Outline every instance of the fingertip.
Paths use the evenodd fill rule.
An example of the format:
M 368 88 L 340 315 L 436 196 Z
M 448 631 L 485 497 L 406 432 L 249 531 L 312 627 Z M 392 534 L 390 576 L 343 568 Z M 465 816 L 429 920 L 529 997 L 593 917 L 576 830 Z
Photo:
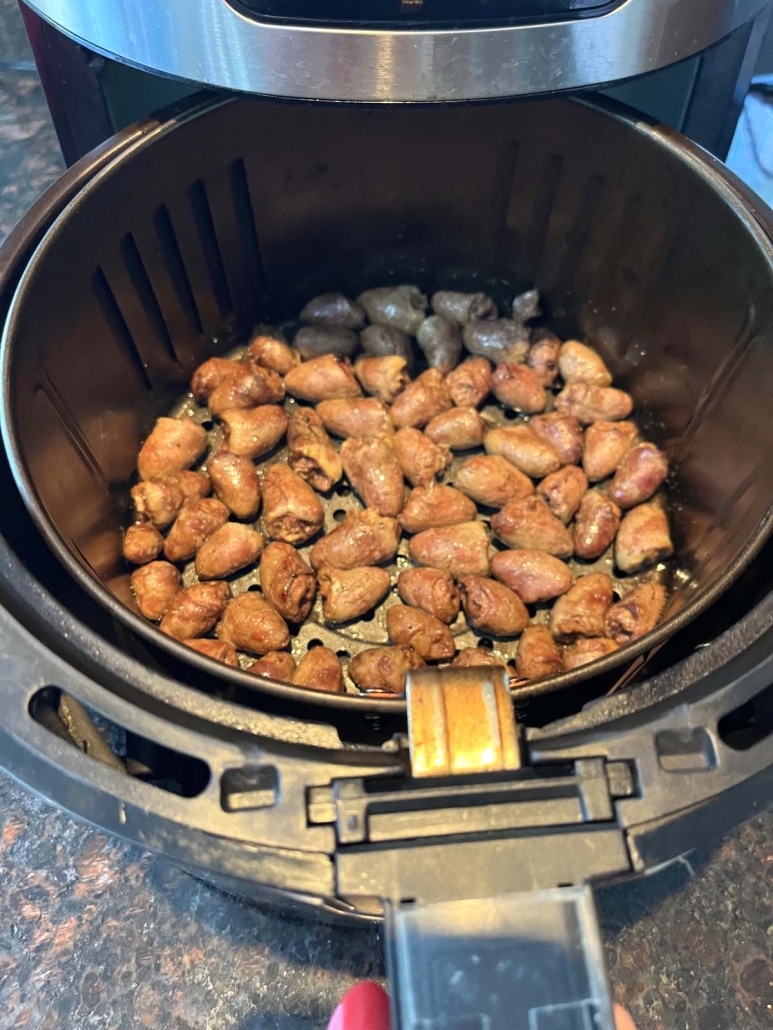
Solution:
M 348 991 L 334 1012 L 327 1030 L 390 1030 L 390 1020 L 389 999 L 385 991 L 377 984 L 370 982 L 363 982 L 357 984 Z
M 637 1030 L 631 1016 L 620 1004 L 614 1003 L 614 1010 L 615 1030 Z

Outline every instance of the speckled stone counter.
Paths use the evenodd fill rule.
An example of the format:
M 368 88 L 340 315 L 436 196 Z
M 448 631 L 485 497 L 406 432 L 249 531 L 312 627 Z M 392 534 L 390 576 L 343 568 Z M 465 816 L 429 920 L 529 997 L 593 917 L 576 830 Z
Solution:
M 246 905 L 192 879 L 164 861 L 82 825 L 45 804 L 0 774 L 0 1030 L 136 1030 L 301 1030 L 322 1027 L 339 997 L 356 979 L 383 975 L 381 945 L 377 931 L 334 928 L 312 922 L 295 921 Z M 762 1030 L 773 1026 L 773 912 L 772 907 L 773 817 L 767 815 L 742 827 L 708 852 L 697 853 L 646 880 L 603 890 L 598 897 L 609 971 L 616 997 L 631 1009 L 640 1030 Z M 63 168 L 36 77 L 5 52 L 24 43 L 12 19 L 0 31 L 0 240 Z M 14 0 L 0 0 L 0 20 L 15 17 Z

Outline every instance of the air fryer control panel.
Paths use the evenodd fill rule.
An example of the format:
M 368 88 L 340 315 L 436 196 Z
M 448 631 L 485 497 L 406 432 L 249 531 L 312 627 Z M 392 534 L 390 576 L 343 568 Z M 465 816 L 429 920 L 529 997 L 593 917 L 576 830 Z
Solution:
M 456 28 L 474 25 L 525 24 L 598 15 L 618 6 L 621 0 L 365 0 L 255 0 L 228 0 L 239 10 L 259 18 L 295 23 L 342 25 L 402 28 Z

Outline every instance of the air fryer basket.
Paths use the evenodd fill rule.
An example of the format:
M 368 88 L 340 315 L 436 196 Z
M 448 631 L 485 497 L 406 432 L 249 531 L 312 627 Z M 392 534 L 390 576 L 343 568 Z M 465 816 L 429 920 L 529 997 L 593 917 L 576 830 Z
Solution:
M 678 140 L 621 112 L 566 100 L 448 109 L 343 108 L 231 99 L 182 116 L 148 144 L 140 140 L 95 176 L 58 219 L 41 243 L 20 284 L 5 329 L 3 427 L 14 473 L 30 511 L 59 559 L 128 627 L 225 682 L 247 679 L 165 639 L 133 611 L 120 542 L 139 443 L 156 416 L 168 412 L 202 358 L 231 349 L 255 323 L 291 317 L 308 297 L 329 288 L 354 293 L 383 281 L 416 281 L 428 292 L 441 285 L 484 286 L 503 298 L 534 284 L 542 291 L 548 324 L 562 334 L 586 337 L 605 355 L 619 384 L 632 392 L 642 428 L 668 451 L 672 465 L 669 499 L 676 549 L 674 591 L 666 619 L 652 634 L 589 667 L 536 683 L 526 691 L 545 693 L 624 664 L 671 634 L 714 600 L 752 558 L 771 528 L 773 426 L 767 410 L 773 382 L 773 271 L 770 242 L 714 165 Z M 319 695 L 320 705 L 373 704 L 358 697 Z M 308 692 L 268 682 L 263 689 L 309 700 Z

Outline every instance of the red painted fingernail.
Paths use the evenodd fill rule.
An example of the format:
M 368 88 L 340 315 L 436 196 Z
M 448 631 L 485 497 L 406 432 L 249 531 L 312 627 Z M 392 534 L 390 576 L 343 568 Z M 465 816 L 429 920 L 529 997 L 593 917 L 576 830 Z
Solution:
M 333 1014 L 327 1030 L 389 1030 L 390 1024 L 389 999 L 383 989 L 377 984 L 370 982 L 361 982 L 349 990 Z

